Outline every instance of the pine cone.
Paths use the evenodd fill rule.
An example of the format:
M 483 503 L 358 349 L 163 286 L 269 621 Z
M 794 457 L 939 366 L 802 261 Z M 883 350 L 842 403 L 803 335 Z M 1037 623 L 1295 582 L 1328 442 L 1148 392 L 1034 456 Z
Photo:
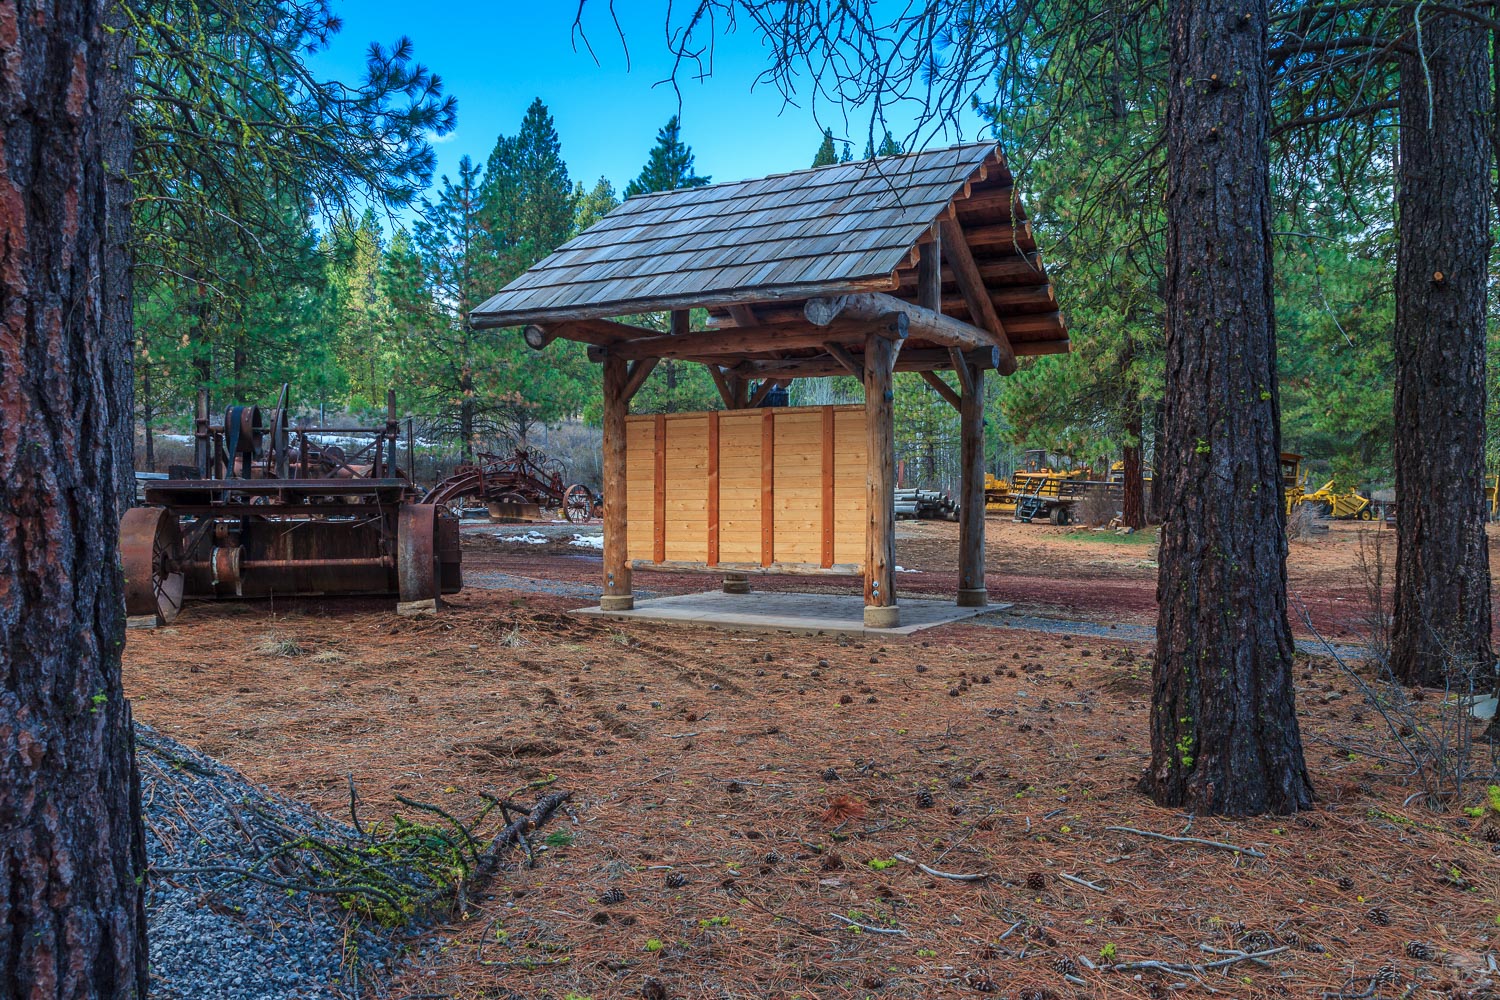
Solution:
M 601 904 L 608 905 L 614 905 L 623 902 L 626 897 L 624 892 L 618 888 L 611 888 L 600 895 L 599 900 Z
M 1436 957 L 1436 951 L 1430 946 L 1423 942 L 1417 941 L 1410 941 L 1405 946 L 1405 952 L 1408 957 L 1420 961 L 1433 961 Z
M 1490 826 L 1485 828 L 1483 835 L 1485 841 L 1491 843 L 1500 843 L 1500 826 Z
M 1027 887 L 1030 891 L 1039 893 L 1045 890 L 1047 886 L 1047 878 L 1045 874 L 1040 872 L 1032 872 L 1027 875 L 1026 880 Z
M 1380 926 L 1389 926 L 1391 922 L 1391 918 L 1387 911 L 1379 907 L 1374 907 L 1369 910 L 1366 915 L 1367 919 L 1373 924 Z
M 916 804 L 918 808 L 925 809 L 933 807 L 934 803 L 934 798 L 930 791 L 922 790 L 916 794 Z
M 981 973 L 971 972 L 966 977 L 966 984 L 976 992 L 987 993 L 993 993 L 998 991 L 998 987 L 993 979 Z
M 674 871 L 667 874 L 665 880 L 665 884 L 670 888 L 681 888 L 687 883 L 687 879 L 683 874 Z
M 648 977 L 643 982 L 641 992 L 642 1000 L 669 1000 L 669 994 L 661 981 L 653 977 Z
M 1076 975 L 1078 970 L 1076 964 L 1072 958 L 1065 955 L 1054 959 L 1053 964 L 1056 971 L 1063 975 Z
M 1353 879 L 1347 876 L 1342 876 L 1337 879 L 1337 884 L 1340 889 L 1344 891 L 1351 891 L 1356 887 Z

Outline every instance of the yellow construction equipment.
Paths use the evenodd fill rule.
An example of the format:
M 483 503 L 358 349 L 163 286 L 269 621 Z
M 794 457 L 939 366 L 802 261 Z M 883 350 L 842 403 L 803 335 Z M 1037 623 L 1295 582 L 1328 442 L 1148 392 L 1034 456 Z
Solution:
M 1370 500 L 1354 490 L 1342 493 L 1336 492 L 1334 480 L 1330 480 L 1316 491 L 1302 495 L 1298 501 L 1302 503 L 1312 503 L 1326 506 L 1328 515 L 1335 519 L 1345 520 L 1349 519 L 1374 520 L 1375 513 Z

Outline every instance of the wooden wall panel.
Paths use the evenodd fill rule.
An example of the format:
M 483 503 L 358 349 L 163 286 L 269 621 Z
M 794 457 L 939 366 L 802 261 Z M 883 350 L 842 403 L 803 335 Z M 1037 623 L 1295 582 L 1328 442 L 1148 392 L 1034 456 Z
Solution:
M 720 561 L 728 563 L 759 563 L 761 554 L 761 518 L 760 514 L 762 418 L 759 411 L 727 411 L 720 414 L 720 450 L 719 461 Z
M 666 517 L 665 560 L 679 562 L 707 562 L 708 420 L 704 413 L 684 415 L 670 415 L 664 421 L 667 433 L 665 448 L 666 496 L 665 505 Z
M 654 491 L 654 419 L 627 418 L 626 425 L 627 459 L 627 551 L 630 559 L 653 559 Z
M 862 565 L 865 551 L 866 503 L 866 440 L 864 410 L 837 409 L 834 415 L 835 460 L 834 466 L 834 562 Z
M 716 543 L 718 566 L 796 565 L 825 568 L 832 564 L 857 567 L 864 558 L 865 505 L 864 410 L 859 406 L 764 409 L 630 417 L 627 421 L 627 483 L 630 559 L 650 562 L 714 565 L 713 548 Z

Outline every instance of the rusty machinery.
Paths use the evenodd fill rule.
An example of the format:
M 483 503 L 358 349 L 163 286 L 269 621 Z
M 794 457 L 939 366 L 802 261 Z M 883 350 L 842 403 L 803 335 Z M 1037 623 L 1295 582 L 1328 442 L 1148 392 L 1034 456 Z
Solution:
M 436 608 L 441 594 L 454 593 L 462 586 L 457 521 L 444 507 L 422 502 L 407 470 L 399 468 L 397 447 L 403 429 L 395 414 L 394 392 L 389 394 L 384 427 L 290 427 L 285 385 L 275 408 L 229 406 L 219 424 L 210 420 L 206 390 L 199 393 L 195 427 L 195 476 L 150 481 L 145 486 L 146 505 L 129 510 L 121 522 L 121 555 L 126 576 L 126 614 L 171 622 L 187 599 L 330 595 L 397 596 L 404 608 Z M 319 443 L 317 435 L 355 440 L 351 453 L 338 444 Z M 405 427 L 410 461 L 411 426 Z
M 558 509 L 569 522 L 584 522 L 595 516 L 599 503 L 593 492 L 580 483 L 565 485 L 560 465 L 542 454 L 518 447 L 508 456 L 480 452 L 480 463 L 460 465 L 452 475 L 437 484 L 424 501 L 446 506 L 468 499 L 476 499 L 515 515 L 521 515 L 528 509 Z

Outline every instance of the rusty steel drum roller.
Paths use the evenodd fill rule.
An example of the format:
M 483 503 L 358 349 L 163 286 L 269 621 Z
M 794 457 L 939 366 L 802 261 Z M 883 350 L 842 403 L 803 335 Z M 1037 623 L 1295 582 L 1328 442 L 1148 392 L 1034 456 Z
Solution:
M 397 526 L 397 568 L 399 600 L 403 605 L 418 602 L 438 602 L 442 575 L 439 553 L 438 524 L 438 506 L 431 504 L 405 503 L 399 507 Z
M 160 625 L 171 622 L 181 609 L 184 595 L 183 544 L 177 516 L 159 507 L 136 507 L 126 512 L 121 523 L 120 548 L 125 580 L 125 605 L 128 616 L 153 616 Z

